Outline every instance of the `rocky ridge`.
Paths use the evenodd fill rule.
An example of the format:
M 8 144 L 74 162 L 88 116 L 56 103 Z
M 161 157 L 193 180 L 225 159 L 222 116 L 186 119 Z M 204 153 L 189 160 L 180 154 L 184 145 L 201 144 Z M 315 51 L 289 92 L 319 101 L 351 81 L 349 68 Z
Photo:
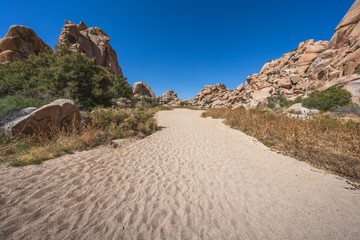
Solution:
M 245 87 L 241 84 L 236 90 L 224 89 L 219 89 L 219 84 L 214 86 L 208 85 L 190 101 L 193 104 L 199 105 L 203 107 L 229 107 L 233 108 L 244 107 L 253 107 L 266 105 L 268 97 L 273 96 L 286 98 L 292 100 L 299 96 L 303 97 L 314 90 L 324 90 L 335 85 L 340 85 L 352 93 L 353 97 L 353 102 L 360 103 L 360 75 L 356 73 L 360 72 L 360 0 L 356 0 L 351 8 L 337 27 L 330 42 L 309 40 L 303 42 L 294 50 L 288 53 L 284 54 L 281 58 L 270 61 L 264 65 L 259 73 L 248 76 L 245 83 Z

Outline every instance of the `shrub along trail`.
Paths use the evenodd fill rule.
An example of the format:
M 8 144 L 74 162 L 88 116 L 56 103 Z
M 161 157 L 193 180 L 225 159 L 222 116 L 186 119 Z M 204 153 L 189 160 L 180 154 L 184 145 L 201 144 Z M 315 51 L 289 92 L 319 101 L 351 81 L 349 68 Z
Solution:
M 176 110 L 159 112 L 157 116 L 161 130 L 144 139 L 119 148 L 103 147 L 47 161 L 41 164 L 19 168 L 0 167 L 0 239 L 183 239 L 360 239 L 360 190 L 355 190 L 342 179 L 334 175 L 314 168 L 305 163 L 273 152 L 257 141 L 239 131 L 231 129 L 218 120 L 200 118 L 201 111 L 180 109 Z

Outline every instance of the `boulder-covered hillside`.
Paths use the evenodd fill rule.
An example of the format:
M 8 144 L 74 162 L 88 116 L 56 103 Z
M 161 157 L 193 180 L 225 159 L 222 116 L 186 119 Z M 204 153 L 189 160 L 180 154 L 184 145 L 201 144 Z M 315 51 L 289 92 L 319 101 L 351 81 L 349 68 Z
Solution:
M 237 89 L 231 90 L 223 87 L 218 84 L 215 86 L 208 85 L 189 102 L 207 107 L 229 107 L 233 108 L 244 107 L 253 107 L 266 104 L 268 96 L 280 96 L 292 100 L 300 96 L 302 97 L 315 90 L 324 90 L 336 85 L 344 86 L 345 89 L 352 93 L 353 97 L 353 102 L 360 103 L 360 60 L 360 0 L 356 0 L 351 8 L 337 27 L 330 42 L 309 40 L 300 43 L 296 49 L 288 53 L 284 54 L 281 58 L 270 61 L 264 65 L 259 73 L 248 76 L 244 86 L 240 84 Z

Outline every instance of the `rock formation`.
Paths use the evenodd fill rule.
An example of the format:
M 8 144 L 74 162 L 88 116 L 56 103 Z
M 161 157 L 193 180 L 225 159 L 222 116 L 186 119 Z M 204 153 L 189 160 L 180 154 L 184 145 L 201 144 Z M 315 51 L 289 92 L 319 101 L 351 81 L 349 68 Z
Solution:
M 91 58 L 94 58 L 96 64 L 108 68 L 112 73 L 117 74 L 122 74 L 122 71 L 118 63 L 117 53 L 112 49 L 111 45 L 109 44 L 110 40 L 109 36 L 101 29 L 97 27 L 92 27 L 88 28 L 86 24 L 82 20 L 79 24 L 75 24 L 69 21 L 65 20 L 65 24 L 61 32 L 59 39 L 59 44 L 64 44 L 70 47 L 74 51 L 82 53 Z
M 135 97 L 140 98 L 147 98 L 156 99 L 156 96 L 152 90 L 149 85 L 142 82 L 136 82 L 133 87 L 133 93 Z
M 299 96 L 305 96 L 310 92 L 317 89 L 324 90 L 335 85 L 340 85 L 352 93 L 353 97 L 353 102 L 360 103 L 360 75 L 355 73 L 360 73 L 360 0 L 356 0 L 352 7 L 337 27 L 333 36 L 330 42 L 324 41 L 320 41 L 308 40 L 299 44 L 298 48 L 288 53 L 284 54 L 281 58 L 270 61 L 263 66 L 260 73 L 250 75 L 245 83 L 245 88 L 241 85 L 234 90 L 219 89 L 215 86 L 206 86 L 190 103 L 197 104 L 203 107 L 229 107 L 233 108 L 242 107 L 253 107 L 266 104 L 268 96 L 279 96 L 292 100 Z
M 32 54 L 38 54 L 44 52 L 52 52 L 52 49 L 38 37 L 34 31 L 30 28 L 24 26 L 16 25 L 12 25 L 9 29 L 8 33 L 3 37 L 5 38 L 0 39 L 0 63 L 5 62 L 12 62 L 17 60 L 26 58 Z
M 163 105 L 173 106 L 188 105 L 188 101 L 180 99 L 178 99 L 178 97 L 176 93 L 172 90 L 169 90 L 161 96 L 159 98 L 159 103 Z
M 61 126 L 70 125 L 75 121 L 74 123 L 80 123 L 81 119 L 79 110 L 72 100 L 60 99 L 49 104 L 45 105 L 29 114 L 13 120 L 5 124 L 4 129 L 7 133 L 13 136 L 19 134 L 32 135 L 40 132 L 45 133 L 50 132 L 52 127 L 57 127 Z

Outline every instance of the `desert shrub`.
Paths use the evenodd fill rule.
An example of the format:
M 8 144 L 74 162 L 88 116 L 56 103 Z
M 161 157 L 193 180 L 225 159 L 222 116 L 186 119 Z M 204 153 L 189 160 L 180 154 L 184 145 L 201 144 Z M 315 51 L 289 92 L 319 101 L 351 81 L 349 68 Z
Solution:
M 317 90 L 309 94 L 309 96 L 302 101 L 303 106 L 310 108 L 313 108 L 325 111 L 329 111 L 333 110 L 337 107 L 342 106 L 344 106 L 351 103 L 351 97 L 352 97 L 351 93 L 341 87 L 337 86 L 335 86 L 321 92 Z
M 76 151 L 85 150 L 103 144 L 110 143 L 112 139 L 134 136 L 144 137 L 154 132 L 158 129 L 153 111 L 143 111 L 136 109 L 122 109 L 108 108 L 106 109 L 96 109 L 89 113 L 89 120 L 85 123 L 78 125 L 74 124 L 71 128 L 59 127 L 54 127 L 51 131 L 51 135 L 47 134 L 37 133 L 37 136 L 19 136 L 11 138 L 9 136 L 0 133 L 0 162 L 9 164 L 13 166 L 21 166 L 31 164 L 39 164 L 43 161 L 66 154 L 71 154 Z
M 64 46 L 58 46 L 54 54 L 31 55 L 28 59 L 7 64 L 0 65 L 0 97 L 4 97 L 10 95 L 22 95 L 31 98 L 38 98 L 39 96 L 46 99 L 53 98 L 68 98 L 73 100 L 83 108 L 87 108 L 98 105 L 109 105 L 112 94 L 118 97 L 124 94 L 129 97 L 129 87 L 126 83 L 126 79 L 119 76 L 117 78 L 106 69 L 95 64 L 93 59 L 87 57 L 79 53 L 73 52 Z
M 226 109 L 211 109 L 203 113 L 203 117 L 224 118 L 224 122 L 233 128 L 244 132 L 247 134 L 256 138 L 267 146 L 279 150 L 288 155 L 295 157 L 300 160 L 308 162 L 317 167 L 332 171 L 360 182 L 360 124 L 354 121 L 350 121 L 343 123 L 336 119 L 325 116 L 319 115 L 308 121 L 288 117 L 282 114 L 275 114 L 257 109 L 245 110 L 247 109 L 238 109 L 234 110 Z
M 277 70 L 272 72 L 268 75 L 280 75 L 281 73 L 281 71 Z
M 142 97 L 144 98 L 138 99 L 136 106 L 141 110 L 147 110 L 153 108 L 159 107 L 160 105 L 159 101 L 158 99 L 154 99 L 146 97 Z
M 6 115 L 11 112 L 20 110 L 29 107 L 40 107 L 48 103 L 48 101 L 43 99 L 32 98 L 28 98 L 24 96 L 20 95 L 15 95 L 17 96 L 8 96 L 1 98 L 0 99 L 0 118 Z
M 90 34 L 94 35 L 98 35 L 95 29 L 91 29 L 90 32 Z
M 275 97 L 274 96 L 270 97 L 267 98 L 268 102 L 267 107 L 271 109 L 273 109 L 277 106 L 275 105 L 280 105 L 280 107 L 289 107 L 294 104 L 299 103 L 301 103 L 302 99 L 302 97 L 298 97 L 294 100 L 289 100 L 287 99 L 283 96 L 280 95 Z
M 354 74 L 357 74 L 355 73 L 359 74 L 360 72 L 360 65 L 358 65 L 354 70 Z
M 117 77 L 116 75 L 113 84 L 113 85 L 110 90 L 111 92 L 111 96 L 114 98 L 118 98 L 123 97 L 132 100 L 134 103 L 135 99 L 136 98 L 134 98 L 131 85 L 127 82 L 127 78 L 123 77 L 123 75 L 118 75 Z
M 358 116 L 360 116 L 360 106 L 356 104 L 352 103 L 344 106 L 339 106 L 333 109 L 335 110 L 333 110 L 337 115 L 341 116 L 344 116 L 348 114 L 354 114 Z
M 273 109 L 277 106 L 275 105 L 278 104 L 278 101 L 273 97 L 269 97 L 267 98 L 268 102 L 267 107 L 271 109 Z
M 225 84 L 223 83 L 221 83 L 220 86 L 220 88 L 225 89 L 227 88 Z
M 146 136 L 157 130 L 156 122 L 154 118 L 154 111 L 145 111 L 138 109 L 124 109 L 109 108 L 105 109 L 96 109 L 91 112 L 91 119 L 93 126 L 102 130 L 105 130 L 111 133 L 115 131 L 117 137 L 127 137 L 133 135 L 138 135 L 138 134 Z

